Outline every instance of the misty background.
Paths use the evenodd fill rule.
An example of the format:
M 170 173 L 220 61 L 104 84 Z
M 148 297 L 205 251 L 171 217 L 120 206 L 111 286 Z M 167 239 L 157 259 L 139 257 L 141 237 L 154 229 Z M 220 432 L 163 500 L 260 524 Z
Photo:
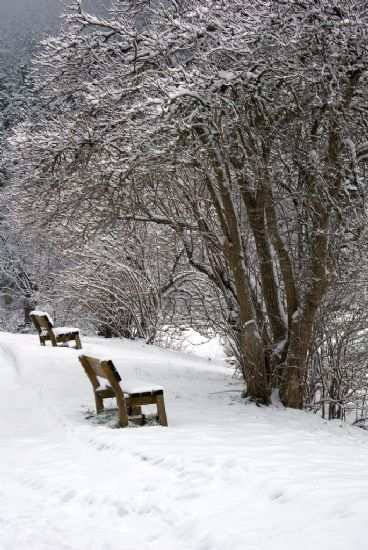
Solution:
M 38 99 L 35 93 L 31 76 L 32 68 L 32 59 L 40 47 L 41 40 L 48 36 L 58 35 L 64 23 L 60 13 L 67 11 L 73 0 L 0 0 L 0 189 L 7 183 L 7 175 L 2 164 L 2 160 L 7 141 L 17 124 L 30 118 L 33 112 L 37 112 Z M 85 0 L 82 5 L 89 11 L 100 14 L 105 13 L 105 6 L 109 4 L 109 0 Z M 0 223 L 2 218 L 0 206 Z
M 60 27 L 61 22 L 59 17 L 62 10 L 62 4 L 57 0 L 0 0 L 0 78 L 6 80 L 16 80 L 19 73 L 22 69 L 22 66 L 29 64 L 32 56 L 36 50 L 41 39 L 48 34 L 57 34 Z
M 0 81 L 18 80 L 20 71 L 30 64 L 31 59 L 39 46 L 39 42 L 47 35 L 57 35 L 62 25 L 60 14 L 71 4 L 71 0 L 0 0 Z M 108 2 L 101 0 L 89 0 L 84 2 L 85 8 L 101 12 Z

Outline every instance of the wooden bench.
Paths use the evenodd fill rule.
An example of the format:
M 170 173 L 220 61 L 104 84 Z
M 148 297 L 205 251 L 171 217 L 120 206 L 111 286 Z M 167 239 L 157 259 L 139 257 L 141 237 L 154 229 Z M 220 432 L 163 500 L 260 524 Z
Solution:
M 76 349 L 80 349 L 82 348 L 79 329 L 72 327 L 54 327 L 52 319 L 46 312 L 40 311 L 31 311 L 30 316 L 39 335 L 40 343 L 44 347 L 46 341 L 50 341 L 55 348 L 59 343 L 63 344 L 74 340 Z
M 93 389 L 97 413 L 104 411 L 104 407 L 103 400 L 109 398 L 116 398 L 119 414 L 119 424 L 122 428 L 128 426 L 129 420 L 142 426 L 148 418 L 156 418 L 162 426 L 167 426 L 167 420 L 164 399 L 164 392 L 162 386 L 148 386 L 144 383 L 123 381 L 122 380 L 112 361 L 108 359 L 101 359 L 80 354 L 79 359 L 92 385 Z M 149 416 L 142 414 L 141 406 L 155 404 L 157 409 L 157 414 Z M 104 380 L 108 380 L 108 385 L 104 384 Z

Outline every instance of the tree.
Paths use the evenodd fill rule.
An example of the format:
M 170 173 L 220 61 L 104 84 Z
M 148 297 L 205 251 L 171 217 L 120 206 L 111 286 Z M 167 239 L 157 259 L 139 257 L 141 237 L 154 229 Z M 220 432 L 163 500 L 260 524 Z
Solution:
M 302 408 L 308 352 L 319 307 L 335 279 L 342 246 L 348 241 L 358 245 L 364 231 L 364 176 L 358 163 L 360 146 L 367 141 L 367 125 L 363 115 L 367 108 L 367 14 L 363 0 L 345 0 L 339 8 L 329 0 L 316 0 L 309 3 L 284 1 L 253 2 L 192 0 L 145 7 L 146 24 L 141 24 L 128 1 L 112 8 L 108 19 L 87 14 L 78 0 L 66 18 L 70 26 L 60 37 L 46 40 L 39 60 L 44 97 L 55 104 L 58 114 L 19 129 L 13 140 L 13 197 L 22 197 L 17 215 L 20 224 L 28 221 L 32 210 L 43 225 L 61 232 L 67 220 L 75 219 L 84 238 L 120 220 L 135 220 L 170 226 L 181 239 L 189 264 L 206 276 L 222 293 L 228 316 L 227 330 L 237 347 L 248 394 L 268 404 L 272 386 L 280 385 L 282 401 L 288 406 Z
M 339 273 L 339 279 L 328 291 L 319 310 L 313 331 L 313 337 L 308 356 L 306 376 L 306 401 L 310 409 L 320 413 L 323 418 L 348 420 L 365 427 L 368 417 L 367 340 L 367 294 L 366 290 L 367 256 L 366 243 L 354 250 L 345 251 L 351 261 L 345 263 L 343 271 Z
M 52 271 L 56 269 L 58 263 L 53 256 L 52 251 L 41 239 L 36 243 L 22 238 L 11 230 L 6 224 L 2 222 L 0 237 L 0 297 L 4 305 L 4 311 L 0 311 L 0 325 L 7 329 L 24 329 L 30 322 L 29 314 L 36 305 L 48 301 L 48 297 L 52 292 L 53 279 Z
M 189 270 L 183 261 L 183 250 L 175 241 L 165 228 L 148 227 L 140 222 L 130 222 L 94 239 L 73 254 L 73 261 L 69 263 L 59 275 L 59 295 L 64 297 L 66 301 L 78 303 L 82 310 L 85 318 L 97 328 L 100 334 L 109 337 L 143 338 L 150 343 L 154 341 L 159 330 L 169 323 L 171 325 L 185 322 L 196 306 L 196 315 L 200 310 L 194 299 L 193 285 L 198 281 L 198 274 L 193 270 Z

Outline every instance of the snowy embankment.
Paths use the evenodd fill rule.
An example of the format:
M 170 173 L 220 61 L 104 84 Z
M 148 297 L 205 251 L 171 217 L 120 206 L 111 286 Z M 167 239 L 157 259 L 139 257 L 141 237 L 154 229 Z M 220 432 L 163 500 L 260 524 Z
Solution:
M 84 351 L 113 357 L 121 373 L 164 385 L 169 428 L 150 426 L 128 429 L 115 429 L 86 418 L 85 411 L 94 407 L 91 387 L 72 349 L 41 348 L 35 335 L 15 335 L 0 333 L 1 391 L 0 408 L 0 550 L 228 550 L 281 550 L 321 548 L 325 550 L 368 549 L 368 433 L 339 422 L 327 423 L 313 415 L 277 407 L 261 408 L 241 402 L 239 393 L 216 393 L 242 386 L 221 363 L 125 341 L 110 341 L 94 338 L 83 338 Z

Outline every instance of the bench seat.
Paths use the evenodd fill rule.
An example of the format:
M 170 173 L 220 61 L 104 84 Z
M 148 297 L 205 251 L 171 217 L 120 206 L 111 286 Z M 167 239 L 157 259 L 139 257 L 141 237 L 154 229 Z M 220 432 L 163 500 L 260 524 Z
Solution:
M 124 394 L 131 396 L 147 396 L 155 394 L 162 395 L 164 391 L 163 387 L 159 385 L 148 386 L 147 383 L 136 381 L 128 381 L 124 379 L 124 383 L 122 382 L 118 382 Z M 97 390 L 109 389 L 111 387 L 105 383 L 104 388 L 102 384 Z
M 80 332 L 78 328 L 72 327 L 53 327 L 52 330 L 55 336 L 66 335 L 68 334 L 71 335 L 79 334 Z M 47 332 L 44 328 L 41 332 L 42 337 L 43 336 L 47 336 L 48 334 L 48 330 Z

